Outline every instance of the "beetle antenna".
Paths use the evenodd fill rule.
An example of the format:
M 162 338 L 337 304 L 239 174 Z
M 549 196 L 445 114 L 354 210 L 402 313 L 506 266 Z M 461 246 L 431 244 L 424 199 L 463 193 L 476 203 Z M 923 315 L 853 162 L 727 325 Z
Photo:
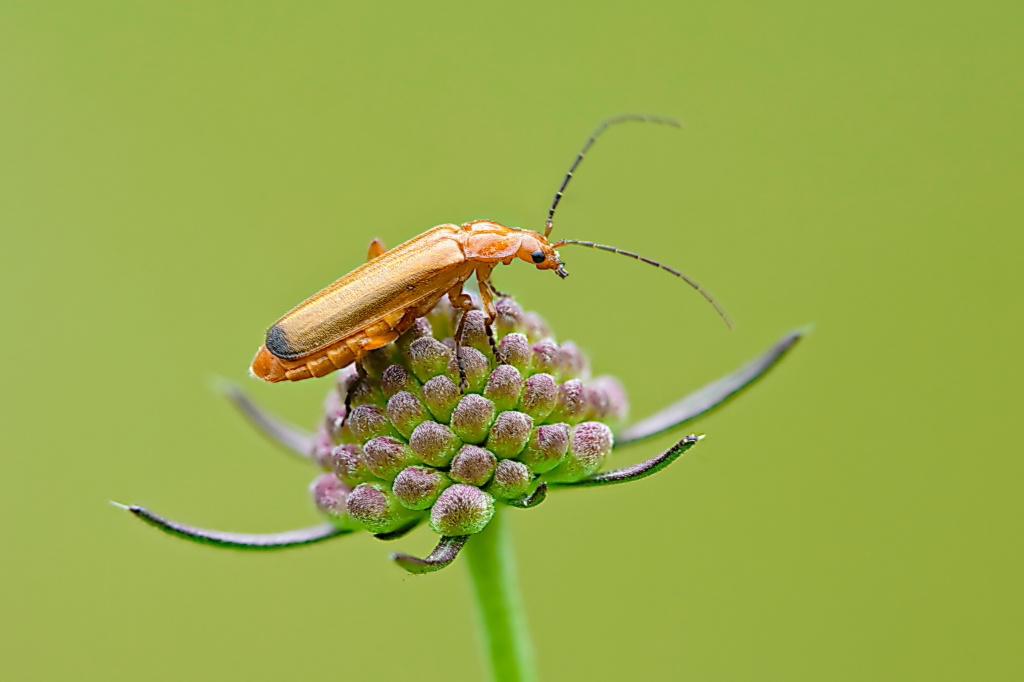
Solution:
M 666 271 L 680 278 L 701 294 L 716 310 L 731 330 L 734 326 L 728 314 L 712 295 L 698 283 L 680 271 L 635 253 L 622 250 L 615 247 L 599 244 L 590 241 L 572 240 L 565 239 L 554 243 L 551 248 L 556 249 L 564 245 L 580 245 L 623 255 L 638 260 Z
M 546 223 L 545 237 L 549 236 L 553 228 L 553 218 L 557 207 L 565 192 L 566 188 L 584 157 L 599 136 L 609 127 L 616 124 L 630 121 L 649 122 L 670 125 L 678 128 L 682 127 L 681 121 L 663 117 L 633 114 L 627 114 L 608 118 L 601 122 L 586 142 L 574 161 L 552 203 Z

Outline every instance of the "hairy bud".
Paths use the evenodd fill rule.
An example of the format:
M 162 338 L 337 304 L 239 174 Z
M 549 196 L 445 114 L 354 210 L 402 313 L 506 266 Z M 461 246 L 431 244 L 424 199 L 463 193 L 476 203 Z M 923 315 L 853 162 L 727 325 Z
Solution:
M 376 482 L 359 484 L 349 495 L 347 502 L 349 514 L 358 523 L 373 533 L 386 533 L 394 531 L 411 522 L 415 518 L 416 513 L 404 507 L 387 484 Z
M 408 355 L 410 368 L 420 382 L 425 382 L 446 372 L 452 355 L 452 350 L 436 339 L 429 337 L 424 337 L 413 342 L 409 347 Z
M 525 376 L 529 371 L 532 358 L 532 350 L 529 341 L 525 335 L 520 333 L 512 333 L 502 338 L 499 346 L 499 350 L 505 362 L 519 370 L 520 374 Z
M 451 485 L 451 479 L 444 473 L 432 468 L 419 466 L 412 466 L 402 470 L 396 478 L 392 490 L 402 505 L 411 510 L 424 510 L 431 507 L 445 488 Z
M 451 418 L 451 428 L 464 442 L 477 444 L 483 442 L 487 436 L 495 415 L 494 404 L 485 397 L 474 394 L 468 394 L 463 397 L 453 412 Z
M 446 425 L 431 421 L 426 421 L 417 426 L 411 435 L 409 444 L 412 450 L 427 464 L 434 467 L 444 467 L 448 466 L 463 444 L 462 440 Z
M 556 406 L 558 399 L 558 386 L 554 377 L 549 374 L 535 374 L 528 379 L 520 401 L 519 410 L 530 416 L 536 421 L 541 422 L 547 419 Z
M 518 459 L 528 466 L 533 473 L 540 474 L 551 470 L 558 466 L 565 459 L 569 445 L 569 430 L 568 425 L 564 424 L 544 425 L 536 428 L 532 434 L 530 440 Z
M 348 425 L 353 435 L 362 443 L 379 436 L 396 436 L 400 435 L 391 423 L 386 414 L 381 408 L 375 405 L 362 405 L 354 409 L 348 421 Z
M 451 463 L 450 474 L 452 479 L 458 482 L 476 486 L 483 486 L 490 480 L 494 473 L 497 465 L 497 459 L 494 453 L 487 449 L 472 445 L 464 445 Z
M 483 530 L 493 515 L 495 502 L 491 495 L 471 485 L 455 484 L 445 490 L 431 508 L 430 525 L 433 530 L 443 536 L 454 536 L 472 534 Z
M 374 476 L 367 466 L 363 456 L 363 448 L 356 444 L 342 444 L 333 449 L 330 456 L 331 468 L 334 474 L 348 486 L 353 487 L 360 483 L 372 480 Z
M 386 480 L 393 480 L 405 467 L 422 462 L 416 454 L 404 441 L 393 437 L 377 437 L 367 442 L 364 446 L 363 457 L 367 467 L 376 477 Z
M 430 419 L 431 415 L 416 396 L 412 393 L 405 391 L 400 391 L 390 398 L 387 408 L 387 414 L 392 423 L 402 436 L 408 438 L 416 427 L 421 423 Z
M 484 354 L 475 348 L 464 346 L 461 351 L 463 367 L 469 387 L 467 392 L 478 393 L 482 392 L 487 382 L 490 366 L 488 359 Z M 448 363 L 448 376 L 457 383 L 461 380 L 458 363 L 455 353 L 453 353 Z
M 514 458 L 522 452 L 530 438 L 533 426 L 533 419 L 525 413 L 514 411 L 507 411 L 501 413 L 495 421 L 487 440 L 487 446 L 498 458 Z
M 332 473 L 325 473 L 314 480 L 310 486 L 310 492 L 316 507 L 321 512 L 333 523 L 342 528 L 352 528 L 356 526 L 349 514 L 347 504 L 348 497 L 352 489 Z
M 494 403 L 496 411 L 501 412 L 513 409 L 517 406 L 524 386 L 524 382 L 518 369 L 511 365 L 505 364 L 497 367 L 491 373 L 484 391 L 483 395 Z
M 406 391 L 414 394 L 418 396 L 421 392 L 421 383 L 403 366 L 398 364 L 394 364 L 385 369 L 380 379 L 380 388 L 382 393 L 385 398 L 389 399 L 397 393 L 401 391 Z
M 529 467 L 524 463 L 510 459 L 503 459 L 498 464 L 494 476 L 486 491 L 497 498 L 508 499 L 520 498 L 529 492 L 533 476 Z
M 457 386 L 448 376 L 442 375 L 428 380 L 423 388 L 424 403 L 436 420 L 445 423 L 449 422 L 452 414 L 461 397 Z
M 607 455 L 611 452 L 613 445 L 613 436 L 610 428 L 603 423 L 591 421 L 579 424 L 572 431 L 570 438 L 570 445 L 565 461 L 547 475 L 550 481 L 557 482 L 573 482 L 581 480 L 598 471 Z

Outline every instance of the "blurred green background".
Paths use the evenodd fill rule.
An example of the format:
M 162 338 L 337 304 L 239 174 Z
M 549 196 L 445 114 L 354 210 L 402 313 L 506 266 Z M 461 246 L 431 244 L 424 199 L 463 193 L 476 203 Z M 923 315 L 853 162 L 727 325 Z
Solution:
M 480 676 L 464 565 L 416 579 L 387 562 L 388 551 L 428 552 L 435 537 L 426 529 L 390 546 L 363 535 L 270 556 L 227 552 L 174 541 L 107 505 L 108 499 L 140 503 L 180 520 L 223 529 L 271 532 L 318 522 L 304 489 L 315 473 L 263 441 L 209 387 L 216 374 L 243 382 L 253 397 L 300 424 L 316 423 L 326 383 L 272 386 L 246 379 L 246 367 L 267 326 L 292 305 L 360 263 L 373 236 L 393 246 L 438 223 L 484 218 L 538 228 L 561 177 L 593 126 L 606 115 L 637 111 L 679 116 L 683 131 L 634 124 L 614 130 L 595 147 L 562 205 L 555 235 L 614 243 L 682 267 L 717 294 L 739 323 L 729 334 L 706 302 L 662 273 L 603 253 L 567 249 L 568 281 L 518 263 L 498 271 L 494 280 L 590 351 L 596 371 L 617 373 L 628 384 L 637 418 L 741 364 L 791 328 L 814 321 L 816 331 L 764 383 L 697 426 L 709 438 L 661 476 L 622 488 L 568 492 L 514 518 L 521 571 L 543 679 L 817 680 L 1019 680 L 1022 666 L 1021 306 L 1024 5 L 1018 2 L 784 3 L 572 3 L 352 5 L 341 3 L 4 3 L 0 16 L 0 223 L 3 263 L 0 675 L 5 679 L 273 680 L 317 677 L 472 681 Z M 618 465 L 638 461 L 674 442 L 669 436 L 616 454 Z

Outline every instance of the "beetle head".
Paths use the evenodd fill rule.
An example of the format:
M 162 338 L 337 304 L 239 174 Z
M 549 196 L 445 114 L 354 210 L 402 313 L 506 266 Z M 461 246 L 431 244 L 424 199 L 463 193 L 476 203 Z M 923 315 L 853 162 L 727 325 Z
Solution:
M 568 276 L 558 254 L 545 237 L 536 232 L 524 230 L 523 238 L 516 256 L 542 270 L 555 270 L 558 275 L 563 278 Z

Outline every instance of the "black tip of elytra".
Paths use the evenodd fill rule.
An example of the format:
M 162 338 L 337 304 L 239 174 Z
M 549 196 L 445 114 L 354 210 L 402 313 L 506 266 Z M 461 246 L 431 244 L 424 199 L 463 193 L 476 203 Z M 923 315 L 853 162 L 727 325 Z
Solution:
M 290 343 L 286 333 L 279 323 L 276 323 L 267 331 L 266 344 L 267 349 L 274 355 L 283 359 L 294 359 L 296 354 Z

